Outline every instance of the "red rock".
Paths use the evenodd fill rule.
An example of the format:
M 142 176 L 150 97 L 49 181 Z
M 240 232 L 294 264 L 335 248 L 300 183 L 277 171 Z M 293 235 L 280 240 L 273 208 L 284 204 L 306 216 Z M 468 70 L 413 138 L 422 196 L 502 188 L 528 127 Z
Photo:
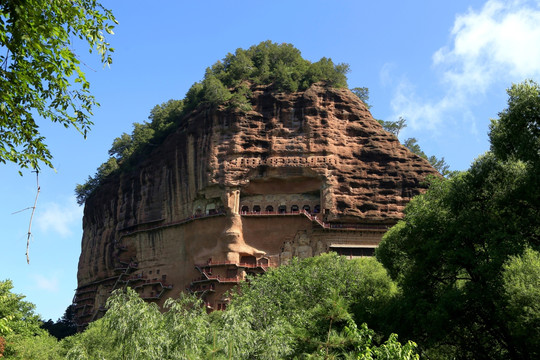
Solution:
M 248 272 L 264 272 L 267 267 L 287 263 L 292 256 L 306 257 L 330 250 L 355 256 L 369 255 L 379 242 L 386 229 L 402 218 L 404 206 L 415 195 L 422 191 L 422 182 L 427 175 L 438 175 L 429 163 L 411 152 L 374 120 L 364 104 L 348 90 L 328 88 L 316 83 L 306 91 L 289 94 L 275 93 L 263 86 L 253 88 L 253 110 L 246 113 L 224 108 L 200 107 L 185 117 L 178 129 L 131 171 L 108 179 L 87 199 L 84 213 L 82 251 L 79 262 L 76 302 L 78 321 L 82 324 L 101 316 L 100 309 L 113 289 L 130 285 L 144 297 L 162 304 L 165 299 L 188 289 L 201 295 L 212 309 L 223 308 L 227 301 L 222 294 Z M 268 209 L 276 213 L 265 215 L 252 213 L 258 208 L 262 212 Z M 300 212 L 308 207 L 310 213 L 319 208 L 315 215 Z M 279 214 L 284 205 L 286 214 Z

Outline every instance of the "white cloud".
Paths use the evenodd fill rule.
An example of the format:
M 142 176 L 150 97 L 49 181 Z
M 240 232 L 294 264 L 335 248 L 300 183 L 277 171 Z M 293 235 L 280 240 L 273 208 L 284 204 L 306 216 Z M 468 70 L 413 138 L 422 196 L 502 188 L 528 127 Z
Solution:
M 382 67 L 379 73 L 380 80 L 383 86 L 385 86 L 390 85 L 392 81 L 392 77 L 391 73 L 395 68 L 397 66 L 393 63 L 385 63 Z
M 505 89 L 512 82 L 520 82 L 527 78 L 540 78 L 540 1 L 510 1 L 490 0 L 478 11 L 469 9 L 467 13 L 457 16 L 450 37 L 450 44 L 437 50 L 433 55 L 434 70 L 441 74 L 441 80 L 444 90 L 439 100 L 418 99 L 412 86 L 404 81 L 398 86 L 392 105 L 396 116 L 404 115 L 408 120 L 412 128 L 424 127 L 434 129 L 450 111 L 469 112 L 468 108 L 476 98 L 481 97 L 495 85 L 504 84 Z M 475 129 L 474 122 L 471 129 Z M 472 119 L 467 115 L 468 121 Z
M 501 79 L 531 77 L 540 75 L 540 10 L 537 2 L 492 0 L 487 2 L 479 12 L 471 11 L 457 17 L 451 34 L 453 41 L 451 47 L 443 47 L 436 52 L 433 57 L 434 64 L 445 68 L 444 75 L 444 80 L 456 90 L 465 90 L 473 93 L 484 92 L 492 83 Z
M 45 277 L 44 275 L 38 274 L 34 274 L 33 277 L 35 281 L 36 285 L 39 289 L 44 290 L 50 292 L 58 292 L 59 288 L 59 281 L 58 277 L 54 276 Z
M 40 230 L 44 232 L 55 232 L 62 237 L 67 237 L 72 235 L 72 226 L 80 226 L 81 220 L 83 215 L 82 211 L 82 207 L 78 206 L 76 202 L 75 197 L 71 197 L 63 203 L 52 202 L 48 203 L 38 204 L 39 213 L 36 211 L 36 222 Z
M 415 129 L 422 127 L 431 130 L 436 130 L 436 124 L 440 122 L 445 113 L 453 108 L 456 101 L 456 99 L 446 96 L 439 100 L 431 103 L 424 101 L 415 95 L 415 88 L 408 80 L 402 79 L 397 88 L 396 93 L 392 101 L 391 105 L 395 112 L 395 118 L 402 116 L 407 119 L 407 125 Z

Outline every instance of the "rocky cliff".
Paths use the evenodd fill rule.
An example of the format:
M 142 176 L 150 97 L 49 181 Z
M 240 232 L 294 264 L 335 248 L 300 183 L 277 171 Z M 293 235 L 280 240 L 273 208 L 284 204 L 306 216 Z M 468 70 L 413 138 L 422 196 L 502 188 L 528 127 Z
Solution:
M 285 263 L 293 256 L 304 257 L 331 250 L 352 256 L 370 255 L 387 227 L 401 218 L 405 204 L 422 189 L 422 182 L 427 175 L 438 174 L 425 160 L 413 154 L 374 120 L 364 104 L 350 90 L 327 88 L 322 84 L 314 84 L 307 91 L 288 94 L 275 93 L 268 87 L 253 87 L 252 110 L 246 113 L 225 108 L 200 107 L 184 118 L 179 128 L 131 171 L 107 179 L 94 194 L 87 199 L 84 212 L 82 248 L 78 272 L 78 288 L 75 300 L 79 322 L 83 324 L 99 316 L 110 290 L 128 285 L 137 289 L 144 298 L 161 303 L 165 297 L 177 295 L 179 291 L 189 290 L 202 296 L 210 308 L 223 308 L 227 304 L 222 292 L 251 272 L 265 272 L 267 267 Z

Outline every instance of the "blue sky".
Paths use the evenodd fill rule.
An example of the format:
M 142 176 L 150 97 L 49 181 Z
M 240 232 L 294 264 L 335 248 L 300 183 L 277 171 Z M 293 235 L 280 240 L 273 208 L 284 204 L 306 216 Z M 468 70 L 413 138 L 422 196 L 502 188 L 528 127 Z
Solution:
M 206 67 L 238 48 L 245 48 L 266 40 L 291 43 L 298 48 L 306 59 L 316 61 L 323 57 L 350 64 L 351 71 L 348 75 L 350 87 L 369 87 L 373 117 L 390 121 L 404 116 L 410 125 L 399 135 L 403 139 L 414 136 L 428 155 L 444 156 L 452 170 L 465 170 L 476 157 L 488 150 L 487 136 L 489 121 L 505 108 L 507 97 L 505 91 L 511 84 L 528 78 L 540 80 L 540 1 L 366 1 L 362 0 L 340 1 L 164 1 L 154 2 L 101 0 L 102 4 L 114 12 L 119 23 L 109 40 L 115 49 L 112 67 L 104 69 L 82 46 L 75 49 L 88 65 L 86 71 L 94 94 L 102 106 L 94 112 L 94 125 L 86 141 L 73 130 L 45 122 L 41 122 L 41 131 L 46 137 L 54 158 L 55 170 L 43 169 L 39 179 L 41 190 L 33 223 L 29 266 L 25 254 L 30 210 L 13 213 L 32 206 L 36 193 L 36 176 L 27 170 L 21 178 L 13 165 L 0 165 L 0 220 L 1 236 L 0 279 L 13 279 L 16 293 L 21 293 L 37 306 L 37 311 L 43 318 L 57 320 L 71 302 L 76 288 L 76 273 L 82 235 L 82 208 L 76 205 L 73 188 L 84 181 L 107 157 L 107 152 L 114 138 L 132 130 L 132 122 L 145 122 L 152 107 L 171 99 L 181 99 L 192 84 L 202 78 Z

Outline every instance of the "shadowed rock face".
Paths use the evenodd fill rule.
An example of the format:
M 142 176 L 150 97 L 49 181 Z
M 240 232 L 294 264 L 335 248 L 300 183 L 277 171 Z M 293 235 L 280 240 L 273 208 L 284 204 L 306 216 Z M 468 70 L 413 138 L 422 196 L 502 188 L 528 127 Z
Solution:
M 137 289 L 143 297 L 161 304 L 164 299 L 187 289 L 201 295 L 211 308 L 221 308 L 227 302 L 222 293 L 249 272 L 264 272 L 267 266 L 277 266 L 294 256 L 308 256 L 331 250 L 354 256 L 366 254 L 377 245 L 386 228 L 401 218 L 405 204 L 421 190 L 421 183 L 425 176 L 438 174 L 427 162 L 409 151 L 375 121 L 363 103 L 347 89 L 327 89 L 319 83 L 305 91 L 289 94 L 274 94 L 266 87 L 253 87 L 253 111 L 242 113 L 221 107 L 216 109 L 202 107 L 189 114 L 175 133 L 171 135 L 131 172 L 110 178 L 87 200 L 84 212 L 82 250 L 79 262 L 76 302 L 80 324 L 100 316 L 99 310 L 112 289 L 128 285 Z

